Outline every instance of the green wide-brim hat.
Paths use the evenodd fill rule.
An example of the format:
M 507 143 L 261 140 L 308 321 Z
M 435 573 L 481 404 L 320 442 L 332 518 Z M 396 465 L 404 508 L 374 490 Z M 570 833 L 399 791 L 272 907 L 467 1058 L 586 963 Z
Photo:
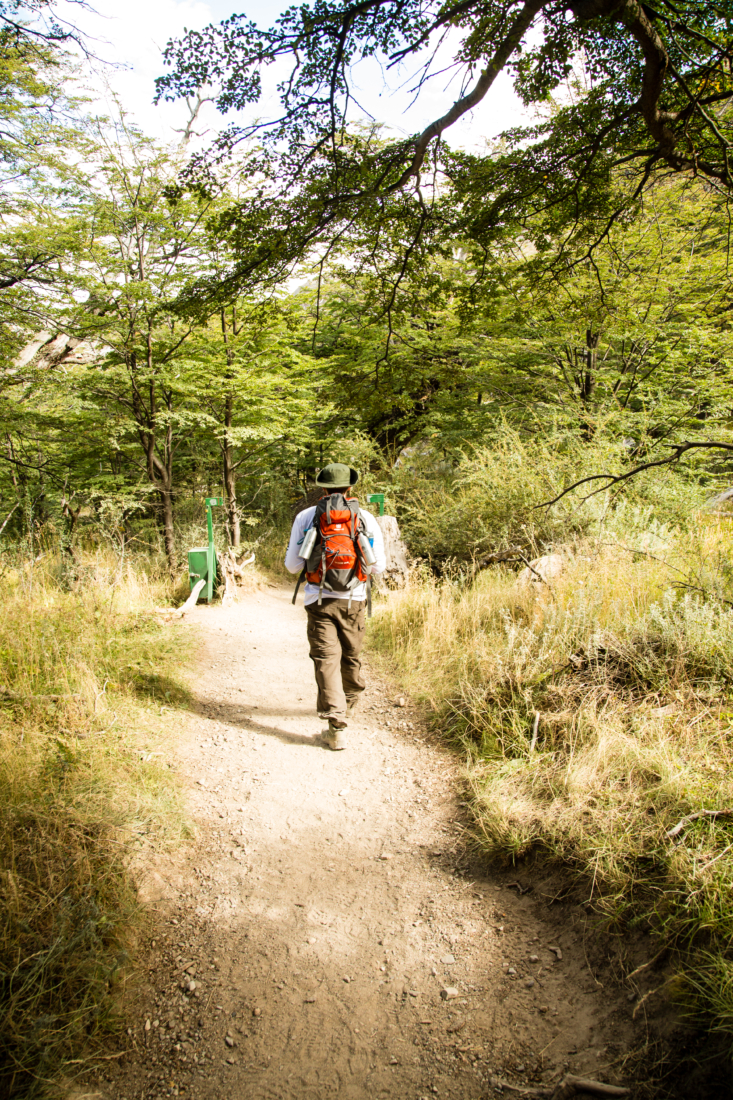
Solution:
M 359 476 L 356 470 L 344 464 L 338 463 L 332 463 L 323 468 L 316 476 L 316 484 L 321 487 L 332 488 L 342 488 L 356 485 Z

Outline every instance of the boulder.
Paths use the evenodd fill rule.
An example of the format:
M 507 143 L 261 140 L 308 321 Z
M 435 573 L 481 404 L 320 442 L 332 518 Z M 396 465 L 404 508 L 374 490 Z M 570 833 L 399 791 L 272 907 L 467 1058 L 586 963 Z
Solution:
M 391 588 L 403 588 L 409 575 L 409 563 L 408 550 L 402 538 L 396 518 L 388 515 L 375 517 L 383 535 L 387 565 L 384 573 L 375 581 L 379 587 L 385 585 Z
M 564 571 L 567 563 L 565 558 L 558 554 L 546 554 L 530 562 L 531 568 L 526 567 L 518 574 L 517 583 L 524 585 L 533 584 L 550 583 Z

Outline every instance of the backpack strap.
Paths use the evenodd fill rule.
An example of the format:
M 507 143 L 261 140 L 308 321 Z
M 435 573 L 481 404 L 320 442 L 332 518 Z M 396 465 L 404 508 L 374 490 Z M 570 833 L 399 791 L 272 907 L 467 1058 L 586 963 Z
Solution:
M 349 498 L 346 502 L 348 504 L 351 515 L 351 535 L 352 541 L 356 541 L 357 529 L 360 517 L 358 502 L 356 499 Z
M 367 617 L 372 618 L 372 596 L 371 575 L 367 575 L 366 584 Z
M 322 597 L 325 579 L 326 569 L 326 556 L 325 541 L 323 545 L 321 560 L 321 578 L 318 597 L 318 607 L 322 606 Z M 329 512 L 329 518 L 330 516 L 330 510 Z

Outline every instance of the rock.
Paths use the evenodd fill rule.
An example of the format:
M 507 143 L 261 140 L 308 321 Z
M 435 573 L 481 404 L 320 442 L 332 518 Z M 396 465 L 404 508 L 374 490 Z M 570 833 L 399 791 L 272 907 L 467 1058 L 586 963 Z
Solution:
M 409 574 L 409 565 L 408 550 L 402 539 L 396 517 L 384 515 L 376 518 L 383 536 L 386 560 L 386 568 L 383 574 L 374 577 L 373 582 L 377 589 L 404 587 Z
M 378 858 L 379 860 L 384 861 L 388 861 L 392 859 L 393 858 L 392 854 L 388 853 L 382 853 Z
M 453 999 L 459 997 L 459 990 L 455 987 L 445 987 L 440 991 L 440 995 L 443 1000 Z
M 548 946 L 548 950 L 555 954 L 558 961 L 562 960 L 563 956 L 562 949 L 558 946 Z
M 146 1019 L 144 1027 L 145 1032 L 149 1032 L 151 1029 L 151 1023 L 150 1019 Z
M 252 1011 L 252 1015 L 255 1017 L 260 1017 L 262 1013 L 260 1008 L 254 1008 Z
M 447 954 L 440 959 L 441 963 L 445 965 L 451 965 L 455 963 L 455 957 L 451 954 Z
M 527 989 L 532 989 L 535 985 L 535 979 L 529 978 L 523 983 Z
M 192 980 L 187 983 L 187 988 L 188 992 L 193 993 L 197 990 L 197 983 Z
M 512 975 L 516 975 L 516 969 L 510 966 L 507 970 L 507 974 Z
M 316 999 L 315 995 L 306 995 L 304 998 L 304 1003 L 309 1004 L 315 1003 Z
M 558 554 L 546 554 L 530 562 L 531 569 L 526 567 L 518 574 L 517 583 L 523 585 L 549 583 L 563 572 L 567 563 L 565 558 Z
M 399 697 L 396 702 L 396 705 L 401 708 L 403 708 L 407 706 L 407 700 L 403 697 Z
M 540 961 L 538 956 L 533 954 L 529 956 L 529 962 L 534 964 Z
M 225 1037 L 225 1044 L 230 1048 L 234 1048 L 236 1045 L 236 1040 L 229 1033 Z

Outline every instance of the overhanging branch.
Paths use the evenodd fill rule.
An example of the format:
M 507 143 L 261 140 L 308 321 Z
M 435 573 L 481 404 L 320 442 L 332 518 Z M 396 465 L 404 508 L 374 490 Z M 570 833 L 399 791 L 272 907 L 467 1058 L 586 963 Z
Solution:
M 593 475 L 580 479 L 565 489 L 553 499 L 536 505 L 534 509 L 544 507 L 548 508 L 582 485 L 604 479 L 606 483 L 585 496 L 583 502 L 617 484 L 625 481 L 648 469 L 670 465 L 676 462 L 688 451 L 695 449 L 719 449 L 733 452 L 733 444 L 713 441 L 703 442 L 685 442 L 674 446 L 672 455 L 666 458 L 643 463 L 620 475 L 600 474 Z

